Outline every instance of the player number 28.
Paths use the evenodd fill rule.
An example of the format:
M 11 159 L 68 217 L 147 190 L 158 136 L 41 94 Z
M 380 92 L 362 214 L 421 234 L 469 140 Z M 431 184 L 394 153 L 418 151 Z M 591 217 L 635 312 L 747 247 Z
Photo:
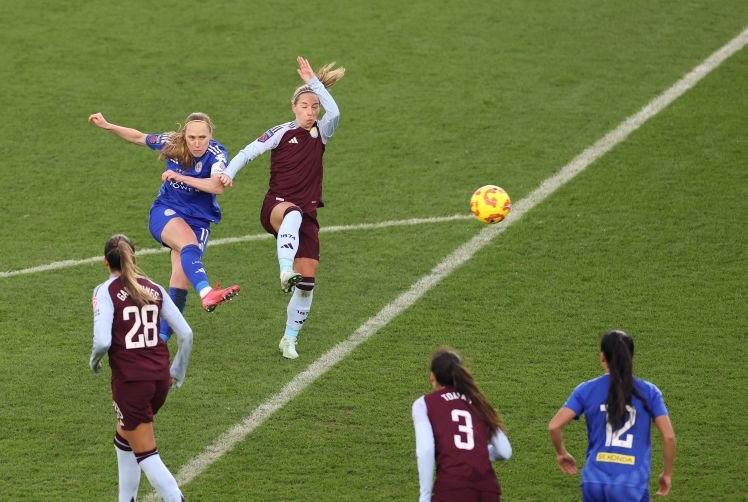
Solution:
M 158 342 L 158 306 L 151 304 L 146 304 L 141 307 L 133 306 L 129 306 L 123 309 L 123 318 L 126 322 L 132 320 L 132 326 L 125 337 L 125 345 L 126 349 L 133 349 L 156 346 Z

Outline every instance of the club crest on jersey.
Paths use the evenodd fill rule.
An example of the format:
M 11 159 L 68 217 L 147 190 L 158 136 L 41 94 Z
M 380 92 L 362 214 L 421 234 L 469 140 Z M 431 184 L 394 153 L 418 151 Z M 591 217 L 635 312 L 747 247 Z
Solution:
M 259 137 L 257 141 L 265 143 L 264 142 L 274 135 L 273 129 L 269 129 L 271 130 L 268 130 Z
M 167 216 L 172 216 L 176 214 L 176 212 L 172 209 L 167 209 L 164 211 L 164 215 Z
M 316 139 L 319 135 L 319 134 L 318 130 L 316 126 L 314 126 L 310 129 L 309 133 L 311 137 Z
M 152 135 L 148 135 L 147 138 L 147 142 L 152 145 L 159 144 L 163 143 L 165 135 L 163 134 L 154 134 Z
M 202 169 L 203 166 L 201 161 L 198 161 L 195 165 L 195 167 L 194 168 L 197 173 L 200 173 Z

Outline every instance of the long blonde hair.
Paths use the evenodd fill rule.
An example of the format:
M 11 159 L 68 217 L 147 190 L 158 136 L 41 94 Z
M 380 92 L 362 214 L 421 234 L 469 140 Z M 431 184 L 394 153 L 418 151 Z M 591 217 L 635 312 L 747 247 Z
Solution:
M 185 130 L 189 123 L 198 121 L 206 123 L 212 135 L 214 128 L 211 118 L 206 114 L 201 112 L 192 112 L 185 120 L 184 124 L 180 126 L 179 131 L 167 133 L 168 137 L 167 142 L 161 150 L 159 154 L 159 159 L 164 160 L 168 158 L 173 160 L 185 168 L 190 168 L 195 158 L 191 153 L 186 143 Z
M 342 79 L 345 73 L 345 67 L 340 67 L 333 70 L 333 66 L 337 63 L 334 61 L 326 65 L 325 65 L 317 71 L 316 75 L 325 88 L 330 88 L 338 81 Z M 315 93 L 308 85 L 302 85 L 296 89 L 292 97 L 291 103 L 295 105 L 299 97 L 299 96 L 305 93 Z
M 125 290 L 137 305 L 141 306 L 156 301 L 155 297 L 138 283 L 137 278 L 145 277 L 136 263 L 134 246 L 128 237 L 123 234 L 116 234 L 106 242 L 104 252 L 108 265 L 111 270 L 120 271 L 120 276 Z

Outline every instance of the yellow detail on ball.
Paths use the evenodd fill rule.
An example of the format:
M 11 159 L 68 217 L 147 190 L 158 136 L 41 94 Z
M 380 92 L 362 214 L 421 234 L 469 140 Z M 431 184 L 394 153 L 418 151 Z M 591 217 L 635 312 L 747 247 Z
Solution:
M 476 218 L 483 223 L 492 224 L 498 223 L 505 219 L 511 209 L 511 201 L 509 195 L 503 188 L 493 185 L 485 185 L 474 192 L 470 200 L 470 207 L 471 211 Z

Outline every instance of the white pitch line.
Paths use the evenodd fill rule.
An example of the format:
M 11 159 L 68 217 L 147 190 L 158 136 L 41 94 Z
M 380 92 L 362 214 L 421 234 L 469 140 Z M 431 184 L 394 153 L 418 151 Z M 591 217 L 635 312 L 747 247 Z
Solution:
M 380 222 L 322 227 L 320 231 L 324 233 L 328 233 L 355 230 L 366 230 L 386 228 L 396 226 L 404 226 L 437 223 L 449 221 L 472 219 L 472 214 L 457 214 L 450 216 L 386 221 Z M 0 272 L 0 278 L 4 278 L 69 268 L 102 261 L 103 255 L 81 259 L 60 261 L 18 270 Z M 209 247 L 230 244 L 269 239 L 271 234 L 254 234 L 237 237 L 216 239 L 209 242 Z M 164 247 L 143 249 L 136 252 L 136 257 L 164 253 L 169 249 Z
M 182 467 L 176 477 L 180 486 L 187 484 L 285 405 L 297 396 L 308 386 L 404 311 L 457 268 L 468 261 L 480 250 L 525 214 L 603 155 L 627 138 L 630 134 L 682 95 L 732 55 L 743 48 L 748 42 L 748 27 L 743 32 L 705 60 L 667 90 L 646 104 L 640 111 L 626 119 L 617 127 L 584 151 L 515 205 L 506 220 L 498 225 L 488 226 L 449 255 L 427 275 L 423 277 L 374 316 L 361 325 L 354 333 L 324 354 L 282 388 L 280 392 L 263 402 L 249 415 L 218 438 L 201 453 Z M 155 500 L 155 493 L 150 493 L 145 500 Z

